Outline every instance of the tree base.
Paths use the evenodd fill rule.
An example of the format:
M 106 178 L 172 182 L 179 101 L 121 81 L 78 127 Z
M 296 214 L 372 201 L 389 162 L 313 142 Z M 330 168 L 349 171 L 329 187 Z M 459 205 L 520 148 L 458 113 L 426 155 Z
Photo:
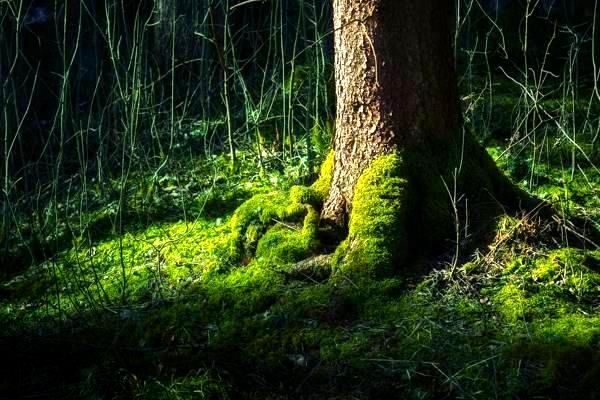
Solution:
M 514 185 L 497 167 L 485 150 L 469 135 L 458 142 L 430 143 L 426 146 L 413 147 L 382 156 L 372 162 L 357 181 L 346 231 L 347 235 L 336 251 L 333 264 L 353 276 L 366 277 L 385 276 L 398 270 L 407 263 L 451 251 L 470 250 L 491 239 L 498 217 L 507 213 L 512 214 L 522 211 L 550 215 L 554 212 L 549 205 L 532 197 Z
M 550 205 L 532 197 L 517 187 L 499 170 L 491 157 L 473 138 L 467 136 L 458 143 L 441 143 L 415 148 L 409 148 L 376 158 L 358 179 L 347 224 L 333 225 L 323 220 L 319 221 L 319 212 L 328 196 L 333 174 L 333 154 L 329 155 L 323 164 L 319 179 L 310 187 L 293 187 L 289 193 L 261 195 L 250 200 L 239 208 L 232 219 L 232 234 L 231 255 L 234 262 L 248 263 L 252 258 L 259 258 L 280 270 L 292 279 L 310 276 L 314 272 L 318 281 L 330 273 L 358 279 L 388 276 L 401 270 L 406 265 L 444 254 L 452 254 L 456 262 L 460 254 L 470 254 L 475 248 L 482 247 L 493 240 L 499 216 L 527 213 L 549 220 L 556 219 L 556 213 Z M 310 261 L 323 254 L 332 254 L 314 263 Z

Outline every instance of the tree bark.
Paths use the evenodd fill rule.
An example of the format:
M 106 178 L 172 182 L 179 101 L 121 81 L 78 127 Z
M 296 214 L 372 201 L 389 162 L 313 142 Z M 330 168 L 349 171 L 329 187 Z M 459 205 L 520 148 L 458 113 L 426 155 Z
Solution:
M 430 0 L 334 0 L 335 58 L 337 104 L 336 133 L 334 142 L 335 160 L 333 179 L 329 195 L 322 212 L 323 219 L 337 225 L 343 224 L 350 212 L 356 183 L 362 172 L 379 156 L 416 145 L 423 145 L 433 140 L 441 141 L 459 134 L 460 114 L 451 46 L 450 13 L 451 2 Z

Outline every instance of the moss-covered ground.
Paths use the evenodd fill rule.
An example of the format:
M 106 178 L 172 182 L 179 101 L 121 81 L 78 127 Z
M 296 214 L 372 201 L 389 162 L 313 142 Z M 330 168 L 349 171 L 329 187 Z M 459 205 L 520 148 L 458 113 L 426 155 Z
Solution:
M 401 236 L 409 234 L 400 205 L 405 195 L 402 156 L 390 155 L 377 160 L 359 181 L 347 238 L 337 247 L 323 241 L 319 232 L 319 210 L 328 192 L 332 163 L 331 155 L 325 157 L 318 180 L 307 185 L 290 173 L 256 173 L 250 162 L 235 176 L 225 174 L 225 158 L 187 164 L 185 176 L 164 176 L 152 185 L 133 186 L 128 218 L 119 231 L 101 221 L 115 218 L 114 207 L 100 199 L 87 212 L 72 212 L 81 227 L 61 236 L 62 246 L 23 270 L 5 276 L 0 283 L 0 352 L 0 398 L 271 399 L 530 399 L 597 399 L 600 392 L 600 249 L 569 243 L 547 230 L 546 222 L 526 215 L 497 218 L 494 236 L 474 254 L 455 256 L 453 243 L 440 255 L 394 273 Z M 519 186 L 551 202 L 567 216 L 585 217 L 592 224 L 600 224 L 600 185 L 592 148 L 578 154 L 563 149 L 560 139 L 546 143 L 549 150 L 541 156 L 530 147 L 517 153 L 497 139 L 487 149 L 498 164 Z

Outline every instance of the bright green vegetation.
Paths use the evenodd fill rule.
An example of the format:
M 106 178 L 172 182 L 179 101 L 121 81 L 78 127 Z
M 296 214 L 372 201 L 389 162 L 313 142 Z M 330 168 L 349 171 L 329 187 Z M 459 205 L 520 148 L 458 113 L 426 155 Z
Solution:
M 193 200 L 213 209 L 190 220 L 130 223 L 122 236 L 110 231 L 91 241 L 81 234 L 54 257 L 1 282 L 0 320 L 12 335 L 66 335 L 76 325 L 79 339 L 97 350 L 70 348 L 69 365 L 85 371 L 81 376 L 47 375 L 41 382 L 65 379 L 78 397 L 118 392 L 121 397 L 166 398 L 270 398 L 293 391 L 320 396 L 333 389 L 346 396 L 386 398 L 400 394 L 407 398 L 526 398 L 550 395 L 559 398 L 588 398 L 599 389 L 597 380 L 600 349 L 600 251 L 561 246 L 544 240 L 543 225 L 515 217 L 499 218 L 487 256 L 454 267 L 440 262 L 423 273 L 414 270 L 399 274 L 392 269 L 412 250 L 403 242 L 407 183 L 402 156 L 394 154 L 378 158 L 358 181 L 348 235 L 328 259 L 316 257 L 327 250 L 319 237 L 319 210 L 327 194 L 334 160 L 331 154 L 324 161 L 319 178 L 310 186 L 300 186 L 270 175 L 250 180 L 242 168 L 239 178 L 215 177 L 217 183 Z M 554 203 L 561 207 L 563 193 L 581 190 L 580 196 L 569 197 L 574 212 L 593 212 L 595 184 L 576 186 L 576 178 L 560 186 L 551 181 L 535 190 L 560 192 Z M 314 260 L 317 267 L 298 269 L 307 260 Z M 560 174 L 549 164 L 544 167 L 549 174 Z M 493 156 L 499 151 L 496 147 L 488 149 Z M 93 362 L 82 354 L 91 351 Z M 154 190 L 168 192 L 163 185 Z
M 390 275 L 394 270 L 394 266 L 404 261 L 407 244 L 405 228 L 407 220 L 406 215 L 408 208 L 406 203 L 408 202 L 406 173 L 401 157 L 395 153 L 377 158 L 372 164 L 362 175 L 356 185 L 349 225 L 348 237 L 344 241 L 336 250 L 336 262 L 343 271 L 357 277 L 371 279 L 384 275 Z

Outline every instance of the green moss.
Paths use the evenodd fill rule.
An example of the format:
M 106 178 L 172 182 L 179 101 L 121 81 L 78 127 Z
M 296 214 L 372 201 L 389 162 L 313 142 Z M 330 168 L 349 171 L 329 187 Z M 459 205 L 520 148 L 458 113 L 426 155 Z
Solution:
M 11 295 L 10 301 L 0 300 L 0 322 L 8 326 L 21 315 L 30 319 L 37 330 L 41 314 L 57 310 L 59 293 L 62 316 L 78 316 L 95 307 L 105 306 L 118 310 L 118 329 L 130 336 L 127 348 L 141 347 L 145 356 L 149 348 L 171 348 L 156 358 L 177 363 L 177 375 L 214 362 L 233 380 L 247 378 L 247 372 L 269 377 L 267 384 L 283 382 L 282 392 L 298 382 L 332 382 L 361 384 L 361 397 L 388 398 L 370 390 L 383 383 L 394 387 L 396 398 L 410 392 L 423 397 L 518 398 L 513 381 L 539 383 L 541 388 L 556 388 L 563 377 L 575 365 L 583 379 L 595 373 L 579 359 L 589 361 L 598 352 L 600 321 L 598 315 L 600 253 L 573 249 L 551 250 L 529 247 L 522 253 L 506 251 L 505 268 L 491 268 L 479 259 L 456 270 L 452 280 L 447 271 L 418 275 L 387 276 L 407 257 L 411 256 L 428 236 L 447 240 L 450 201 L 441 177 L 452 187 L 453 181 L 440 165 L 456 163 L 452 155 L 435 167 L 425 164 L 435 158 L 421 149 L 406 157 L 394 154 L 379 158 L 360 176 L 349 224 L 349 235 L 334 254 L 335 279 L 301 280 L 291 278 L 289 267 L 319 253 L 318 233 L 319 209 L 328 194 L 333 172 L 333 152 L 323 164 L 320 179 L 310 187 L 294 186 L 281 180 L 264 190 L 248 188 L 243 192 L 259 194 L 242 204 L 233 215 L 216 219 L 153 225 L 95 243 L 74 242 L 74 248 L 0 287 L 0 291 Z M 166 368 L 158 381 L 145 381 L 140 373 L 136 393 L 147 398 L 224 398 L 232 391 L 215 375 L 194 374 L 163 379 L 175 369 Z M 469 172 L 463 183 L 459 178 L 459 189 L 470 197 L 482 188 L 460 186 L 472 179 L 488 190 L 496 183 L 478 168 L 486 162 L 467 160 L 463 170 Z M 495 226 L 504 246 L 519 241 L 520 219 L 506 216 Z M 231 195 L 215 193 L 229 208 L 248 197 L 232 191 Z M 469 201 L 469 223 L 475 225 L 472 212 L 477 212 Z M 127 302 L 121 303 L 124 274 Z M 510 369 L 509 347 L 516 362 Z M 368 379 L 385 373 L 385 379 Z M 227 177 L 218 178 L 228 188 Z M 13 292 L 23 296 L 13 301 Z M 506 250 L 494 249 L 495 256 Z M 13 321 L 2 318 L 10 313 Z
M 332 285 L 324 284 L 322 285 L 308 285 L 294 290 L 290 289 L 273 308 L 273 313 L 277 315 L 286 315 L 290 318 L 297 319 L 303 319 L 316 322 L 320 320 L 325 320 L 333 308 L 331 306 L 336 294 L 336 292 Z
M 600 258 L 597 254 L 569 248 L 565 248 L 551 252 L 544 258 L 537 261 L 532 271 L 532 278 L 542 284 L 547 286 L 550 285 L 560 290 L 565 295 L 574 295 L 580 300 L 590 302 L 597 301 L 600 297 L 600 273 L 596 272 L 589 267 L 595 264 Z
M 335 262 L 344 273 L 349 273 L 364 277 L 374 277 L 391 273 L 396 265 L 405 259 L 407 241 L 405 232 L 407 207 L 407 182 L 402 159 L 399 154 L 390 154 L 378 158 L 365 170 L 356 184 L 350 219 L 348 236 L 335 252 Z
M 552 319 L 542 322 L 537 326 L 536 334 L 541 339 L 548 342 L 552 342 L 557 346 L 565 346 L 592 347 L 600 343 L 600 316 L 592 317 L 580 314 L 573 313 L 556 319 Z
M 309 205 L 316 208 L 320 208 L 324 200 L 318 192 L 311 187 L 301 186 L 293 186 L 290 190 L 289 195 L 289 199 L 291 204 L 302 204 Z
M 237 268 L 224 275 L 218 274 L 207 275 L 201 287 L 202 292 L 206 299 L 206 305 L 210 308 L 206 311 L 220 312 L 221 320 L 228 321 L 227 314 L 234 316 L 248 316 L 265 310 L 276 301 L 281 294 L 284 286 L 284 278 L 282 274 L 274 269 L 257 262 L 253 262 L 243 268 Z M 227 313 L 222 312 L 227 309 Z
M 550 318 L 530 326 L 526 335 L 520 335 L 511 349 L 519 364 L 525 360 L 531 367 L 527 391 L 533 393 L 556 392 L 559 388 L 563 389 L 568 388 L 569 398 L 587 398 L 597 383 L 598 370 L 597 363 L 600 359 L 598 348 L 600 344 L 600 318 L 573 313 L 559 318 Z
M 319 210 L 327 198 L 333 177 L 334 159 L 334 152 L 330 151 L 321 165 L 318 179 L 309 187 L 303 186 L 294 186 L 290 189 L 289 196 L 290 204 L 308 204 Z
M 320 176 L 317 181 L 310 187 L 300 186 L 294 186 L 287 192 L 282 191 L 255 195 L 240 206 L 234 213 L 230 223 L 231 233 L 230 257 L 237 260 L 250 259 L 254 256 L 272 258 L 276 261 L 286 263 L 298 261 L 310 255 L 317 248 L 317 232 L 319 221 L 319 215 L 316 210 L 320 208 L 328 194 L 333 172 L 333 152 L 330 153 L 322 164 Z M 300 222 L 304 223 L 300 230 L 297 226 Z
M 320 208 L 328 195 L 333 173 L 334 153 L 330 152 L 322 165 L 320 175 L 317 181 L 309 187 L 299 186 L 294 186 L 287 192 L 282 191 L 265 194 L 259 194 L 254 196 L 241 205 L 235 212 L 231 220 L 231 249 L 230 253 L 233 258 L 241 259 L 245 257 L 252 257 L 259 240 L 276 221 L 286 225 L 298 223 L 304 219 L 304 237 L 309 233 L 305 231 L 310 228 L 310 235 L 316 237 L 316 229 L 318 225 L 318 214 L 314 210 Z M 290 236 L 283 227 L 279 226 L 272 230 L 265 239 L 263 248 L 272 240 L 278 241 L 275 237 Z
M 121 306 L 171 297 L 199 284 L 203 276 L 209 272 L 228 269 L 231 265 L 228 258 L 229 234 L 230 230 L 227 221 L 198 220 L 194 222 L 181 222 L 169 224 L 153 225 L 144 230 L 124 234 L 121 238 L 114 238 L 91 244 L 76 240 L 71 249 L 58 255 L 55 260 L 43 263 L 1 286 L 0 290 L 15 292 L 15 304 L 32 305 L 30 309 L 20 305 L 22 312 L 15 313 L 10 317 L 14 319 L 30 318 L 34 321 L 42 317 L 61 317 L 97 310 L 103 306 Z M 37 307 L 40 303 L 46 304 L 45 308 Z
M 529 304 L 524 291 L 514 284 L 510 283 L 502 287 L 494 297 L 494 301 L 497 305 L 499 311 L 505 320 L 508 322 L 514 323 L 523 320 L 529 308 L 528 307 Z
M 600 275 L 585 264 L 593 265 L 598 258 L 595 253 L 569 248 L 565 248 L 552 251 L 543 256 L 532 259 L 524 257 L 519 257 L 512 259 L 503 272 L 505 281 L 496 294 L 494 299 L 500 312 L 507 321 L 514 322 L 519 320 L 540 321 L 549 318 L 558 318 L 577 313 L 579 308 L 593 306 L 597 301 L 600 295 Z
M 300 261 L 307 258 L 315 252 L 318 248 L 319 243 L 317 237 L 319 219 L 319 215 L 311 206 L 307 206 L 307 210 L 302 227 L 298 227 L 280 223 L 269 229 L 258 242 L 256 253 L 256 257 L 266 263 L 274 263 L 279 266 Z
M 342 362 L 347 365 L 353 368 L 364 368 L 369 365 L 368 356 L 377 351 L 373 347 L 373 336 L 377 336 L 377 333 L 360 327 L 351 331 L 341 331 L 323 341 L 321 348 L 321 357 L 325 362 L 334 363 Z
M 97 242 L 80 239 L 73 240 L 73 247 L 61 254 L 52 262 L 46 263 L 2 285 L 0 291 L 18 297 L 6 307 L 6 316 L 16 320 L 24 315 L 33 318 L 48 311 L 37 309 L 32 313 L 28 307 L 34 307 L 43 297 L 43 302 L 49 304 L 53 314 L 71 315 L 101 307 L 106 304 L 111 306 L 150 301 L 175 296 L 192 289 L 204 288 L 211 303 L 218 303 L 218 298 L 232 305 L 254 298 L 250 310 L 272 302 L 272 290 L 282 278 L 279 271 L 296 262 L 315 254 L 319 247 L 317 236 L 319 220 L 318 212 L 331 179 L 333 160 L 332 153 L 324 164 L 322 176 L 313 187 L 294 186 L 289 190 L 265 191 L 263 186 L 245 191 L 258 193 L 240 205 L 231 217 L 227 215 L 215 219 L 157 224 L 131 230 L 120 237 L 113 237 Z M 215 287 L 222 291 L 222 296 L 215 296 Z M 15 314 L 14 309 L 23 309 Z
M 321 166 L 319 177 L 310 187 L 314 192 L 321 203 L 325 201 L 329 194 L 331 183 L 333 179 L 334 165 L 335 159 L 334 152 L 332 149 L 328 154 Z
M 521 188 L 530 192 L 537 197 L 549 202 L 560 211 L 568 215 L 586 215 L 598 221 L 600 206 L 600 187 L 599 180 L 594 178 L 599 174 L 592 163 L 598 153 L 589 142 L 589 137 L 578 132 L 573 139 L 567 140 L 563 137 L 554 137 L 550 135 L 538 144 L 526 143 L 514 144 L 508 147 L 504 144 L 488 148 L 488 152 L 495 160 L 498 166 Z
M 238 260 L 247 257 L 252 257 L 258 241 L 270 225 L 271 226 L 277 219 L 288 222 L 297 222 L 302 219 L 306 211 L 303 204 L 296 202 L 291 202 L 288 194 L 284 192 L 276 192 L 268 194 L 263 194 L 255 195 L 244 203 L 235 211 L 230 223 L 231 231 L 231 246 L 230 253 L 233 258 Z
M 589 384 L 582 378 L 595 372 L 590 366 L 600 344 L 600 319 L 597 314 L 598 294 L 598 273 L 594 271 L 598 256 L 597 252 L 591 252 L 570 248 L 563 248 L 540 255 L 522 255 L 510 261 L 507 267 L 503 269 L 500 280 L 492 298 L 492 304 L 502 317 L 502 321 L 511 323 L 504 329 L 499 329 L 499 334 L 504 335 L 511 344 L 507 349 L 511 356 L 530 368 L 527 389 L 528 397 L 567 386 L 574 393 L 587 393 Z M 582 382 L 573 386 L 573 381 Z

